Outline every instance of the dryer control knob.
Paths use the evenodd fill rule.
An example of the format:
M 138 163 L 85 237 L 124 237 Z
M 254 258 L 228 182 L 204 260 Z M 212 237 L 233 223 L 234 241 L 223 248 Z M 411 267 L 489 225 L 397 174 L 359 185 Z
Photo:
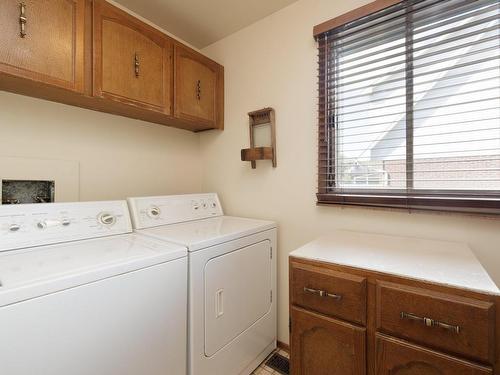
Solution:
M 159 218 L 161 214 L 161 210 L 159 207 L 155 206 L 151 206 L 147 211 L 148 218 L 149 217 L 153 219 L 157 219 Z
M 101 212 L 97 217 L 99 223 L 106 226 L 111 226 L 115 224 L 116 222 L 116 216 L 110 213 L 106 212 Z

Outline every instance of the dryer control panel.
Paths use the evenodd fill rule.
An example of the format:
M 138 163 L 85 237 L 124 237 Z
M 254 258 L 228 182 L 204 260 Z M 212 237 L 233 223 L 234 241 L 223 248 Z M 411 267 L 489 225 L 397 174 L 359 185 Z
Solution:
M 100 202 L 54 203 L 13 205 L 0 205 L 0 251 L 58 243 L 128 233 L 132 231 L 130 218 L 126 201 L 106 201 Z
M 143 229 L 157 226 L 215 217 L 224 215 L 220 202 L 216 193 L 208 193 L 206 194 L 197 194 L 175 195 L 152 197 L 146 197 L 128 198 L 128 202 L 131 214 L 133 225 L 135 229 Z

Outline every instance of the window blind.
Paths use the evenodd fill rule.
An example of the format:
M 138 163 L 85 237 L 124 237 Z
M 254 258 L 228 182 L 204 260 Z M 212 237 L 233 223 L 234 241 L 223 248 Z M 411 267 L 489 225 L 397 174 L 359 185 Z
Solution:
M 500 4 L 498 0 L 406 0 L 351 21 L 317 35 L 319 63 L 319 155 L 318 202 L 333 203 L 493 212 L 500 212 Z

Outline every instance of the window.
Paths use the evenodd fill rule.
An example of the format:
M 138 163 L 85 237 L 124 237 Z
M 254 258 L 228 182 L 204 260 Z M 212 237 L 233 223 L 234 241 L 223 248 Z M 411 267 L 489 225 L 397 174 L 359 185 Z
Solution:
M 327 203 L 437 209 L 500 213 L 500 41 L 499 24 L 500 6 L 498 0 L 423 0 L 385 1 L 375 2 L 315 28 L 319 57 L 319 167 L 318 202 Z

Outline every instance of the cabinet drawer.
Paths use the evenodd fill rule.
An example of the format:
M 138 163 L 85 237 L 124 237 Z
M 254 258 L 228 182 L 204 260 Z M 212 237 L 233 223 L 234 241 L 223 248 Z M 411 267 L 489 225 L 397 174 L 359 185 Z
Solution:
M 366 323 L 366 279 L 362 277 L 334 271 L 326 268 L 291 262 L 291 300 L 292 304 L 327 315 L 334 316 L 349 321 L 363 325 Z
M 376 361 L 377 375 L 409 375 L 413 374 L 440 375 L 493 375 L 492 368 L 482 366 L 420 347 L 392 338 L 377 335 L 376 347 L 377 351 Z
M 494 351 L 494 326 L 495 320 L 494 305 L 488 302 L 406 286 L 381 281 L 377 285 L 377 330 L 408 339 L 416 342 L 479 361 L 493 363 Z

